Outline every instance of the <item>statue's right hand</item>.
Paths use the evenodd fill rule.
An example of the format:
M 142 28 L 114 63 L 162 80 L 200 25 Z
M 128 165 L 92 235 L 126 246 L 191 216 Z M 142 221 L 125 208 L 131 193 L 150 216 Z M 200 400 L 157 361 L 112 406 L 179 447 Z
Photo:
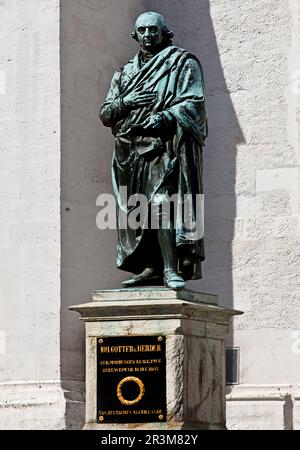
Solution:
M 123 103 L 126 108 L 135 109 L 148 106 L 152 104 L 156 99 L 157 98 L 157 94 L 149 91 L 145 91 L 141 93 L 139 93 L 135 92 L 131 93 L 124 97 L 123 98 Z

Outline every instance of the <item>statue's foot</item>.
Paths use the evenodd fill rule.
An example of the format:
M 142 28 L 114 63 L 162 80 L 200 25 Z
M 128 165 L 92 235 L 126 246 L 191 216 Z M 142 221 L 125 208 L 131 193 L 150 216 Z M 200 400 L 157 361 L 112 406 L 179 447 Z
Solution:
M 176 290 L 181 289 L 185 287 L 185 282 L 183 278 L 174 270 L 173 269 L 169 269 L 164 271 L 164 282 L 166 287 Z
M 123 288 L 128 288 L 137 286 L 150 285 L 153 283 L 154 285 L 158 284 L 162 284 L 158 282 L 162 279 L 156 275 L 155 272 L 154 268 L 147 268 L 140 274 L 135 275 L 127 280 L 126 280 L 121 283 Z

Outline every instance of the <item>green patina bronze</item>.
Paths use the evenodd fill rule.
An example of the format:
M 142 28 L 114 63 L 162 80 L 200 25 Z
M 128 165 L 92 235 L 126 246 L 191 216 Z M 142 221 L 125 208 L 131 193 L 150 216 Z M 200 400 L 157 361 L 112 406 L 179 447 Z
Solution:
M 112 166 L 112 177 L 118 212 L 124 207 L 120 195 L 120 187 L 126 187 L 128 196 L 135 194 L 145 194 L 149 203 L 156 197 L 163 205 L 164 199 L 178 193 L 178 199 L 183 199 L 185 194 L 202 194 L 202 150 L 207 133 L 207 121 L 203 75 L 200 62 L 195 56 L 183 49 L 172 45 L 173 34 L 167 26 L 165 20 L 160 14 L 149 12 L 138 17 L 132 35 L 142 47 L 138 54 L 121 69 L 115 72 L 107 98 L 100 110 L 100 117 L 104 125 L 111 128 L 115 139 L 115 147 Z M 117 268 L 136 274 L 123 283 L 123 287 L 156 284 L 158 280 L 163 280 L 166 286 L 173 289 L 184 288 L 185 280 L 201 278 L 201 263 L 204 259 L 204 249 L 203 238 L 191 240 L 183 225 L 175 228 L 171 220 L 168 229 L 153 230 L 141 228 L 137 230 L 118 228 Z M 192 208 L 192 214 L 195 215 L 196 203 Z

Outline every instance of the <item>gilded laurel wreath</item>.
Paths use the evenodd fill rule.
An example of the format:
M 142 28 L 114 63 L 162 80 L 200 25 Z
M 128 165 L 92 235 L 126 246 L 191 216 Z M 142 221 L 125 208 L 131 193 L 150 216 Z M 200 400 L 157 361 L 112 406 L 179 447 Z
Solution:
M 125 405 L 133 405 L 138 403 L 142 398 L 145 392 L 145 387 L 143 383 L 140 379 L 136 377 L 131 376 L 125 378 L 120 381 L 117 387 L 117 396 L 120 402 Z M 123 397 L 122 391 L 122 387 L 129 382 L 133 382 L 137 384 L 139 388 L 139 394 L 136 398 L 132 400 L 128 400 Z

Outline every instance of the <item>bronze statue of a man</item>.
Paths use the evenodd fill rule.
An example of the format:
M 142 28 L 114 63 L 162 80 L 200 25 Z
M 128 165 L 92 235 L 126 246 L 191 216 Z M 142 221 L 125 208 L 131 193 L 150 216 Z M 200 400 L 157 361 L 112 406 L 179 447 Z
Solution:
M 203 75 L 200 62 L 195 56 L 181 48 L 172 45 L 173 34 L 168 27 L 164 18 L 159 13 L 147 12 L 138 17 L 131 37 L 139 42 L 141 51 L 122 68 L 115 72 L 107 98 L 100 111 L 100 117 L 104 125 L 111 128 L 115 139 L 115 147 L 112 166 L 112 177 L 117 206 L 117 214 L 129 214 L 131 210 L 120 194 L 123 187 L 129 196 L 142 194 L 146 197 L 150 212 L 150 204 L 154 203 L 159 206 L 160 226 L 155 229 L 142 225 L 138 228 L 124 227 L 118 226 L 117 267 L 134 274 L 130 279 L 122 283 L 123 287 L 157 284 L 157 280 L 163 280 L 165 285 L 172 289 L 184 288 L 185 280 L 201 278 L 201 263 L 204 259 L 203 235 L 191 236 L 182 220 L 175 224 L 174 217 L 167 219 L 168 226 L 161 226 L 164 206 L 173 195 L 182 206 L 185 196 L 190 195 L 192 205 L 188 213 L 194 219 L 196 215 L 198 194 L 202 194 L 202 149 L 207 133 L 207 121 Z

